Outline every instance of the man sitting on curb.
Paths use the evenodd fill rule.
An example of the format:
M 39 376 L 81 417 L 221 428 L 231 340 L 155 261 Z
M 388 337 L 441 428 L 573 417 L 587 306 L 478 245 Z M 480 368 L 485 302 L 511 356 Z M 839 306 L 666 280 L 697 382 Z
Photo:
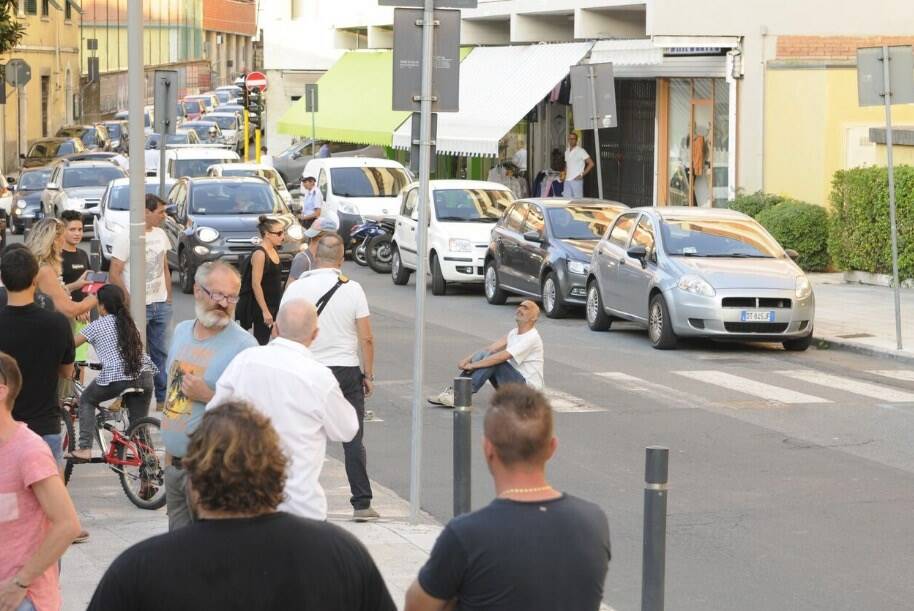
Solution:
M 556 490 L 546 479 L 545 466 L 557 449 L 551 406 L 542 393 L 522 384 L 507 384 L 496 392 L 484 417 L 483 453 L 494 481 L 497 498 L 480 510 L 454 518 L 441 532 L 427 562 L 406 594 L 405 611 L 442 611 L 446 609 L 485 609 L 489 611 L 507 611 L 536 609 L 590 611 L 599 609 L 611 554 L 608 521 L 604 512 L 595 504 Z
M 536 389 L 542 389 L 543 385 L 544 350 L 541 338 L 535 327 L 541 311 L 534 301 L 524 300 L 518 307 L 515 313 L 517 328 L 512 330 L 504 337 L 480 351 L 460 361 L 458 367 L 463 375 L 472 377 L 472 391 L 476 394 L 489 380 L 496 389 L 502 384 L 511 383 L 526 384 Z M 454 406 L 453 388 L 449 387 L 438 395 L 428 398 L 429 403 L 450 407 Z

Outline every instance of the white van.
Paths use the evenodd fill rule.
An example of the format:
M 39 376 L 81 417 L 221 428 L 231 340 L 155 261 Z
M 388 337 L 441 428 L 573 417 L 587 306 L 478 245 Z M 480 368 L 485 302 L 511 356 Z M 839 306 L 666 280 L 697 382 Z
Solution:
M 503 214 L 514 202 L 513 194 L 506 186 L 492 182 L 461 180 L 431 180 L 430 185 L 430 207 L 427 254 L 432 278 L 432 294 L 444 295 L 448 283 L 463 283 L 482 284 L 484 276 L 484 263 L 492 229 Z M 417 242 L 419 190 L 419 183 L 413 183 L 404 190 L 393 239 L 391 269 L 393 283 L 400 285 L 406 284 L 418 263 Z
M 325 201 L 336 208 L 340 221 L 340 233 L 348 248 L 351 228 L 366 219 L 377 220 L 396 217 L 400 206 L 400 193 L 412 180 L 410 173 L 398 162 L 389 159 L 353 157 L 312 158 L 305 167 L 302 176 L 313 175 Z

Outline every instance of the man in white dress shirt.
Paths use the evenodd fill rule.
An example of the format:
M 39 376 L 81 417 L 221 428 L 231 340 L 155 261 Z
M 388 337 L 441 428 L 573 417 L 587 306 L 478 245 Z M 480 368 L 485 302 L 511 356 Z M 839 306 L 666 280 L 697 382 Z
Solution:
M 566 176 L 564 184 L 563 197 L 570 199 L 583 198 L 583 180 L 586 175 L 592 171 L 594 163 L 587 151 L 578 145 L 578 137 L 576 133 L 572 132 L 568 137 L 568 148 L 565 153 L 566 171 Z
M 247 402 L 270 418 L 291 460 L 285 488 L 285 499 L 278 510 L 313 519 L 325 520 L 327 516 L 327 500 L 318 478 L 325 458 L 327 440 L 349 442 L 359 430 L 359 421 L 351 404 L 345 399 L 331 370 L 315 360 L 309 348 L 318 334 L 318 320 L 315 306 L 303 298 L 284 302 L 279 311 L 274 326 L 274 338 L 269 344 L 245 350 L 236 356 L 220 378 L 207 410 L 230 400 Z

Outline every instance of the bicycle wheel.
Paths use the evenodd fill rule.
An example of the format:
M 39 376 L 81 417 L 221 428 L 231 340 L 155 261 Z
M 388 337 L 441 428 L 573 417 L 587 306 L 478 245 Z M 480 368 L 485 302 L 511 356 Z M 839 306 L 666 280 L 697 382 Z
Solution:
M 68 410 L 62 407 L 60 410 L 61 416 L 64 426 L 64 435 L 62 445 L 65 453 L 72 453 L 76 447 L 76 432 L 73 420 Z M 66 459 L 63 473 L 65 486 L 67 485 L 72 474 L 74 463 Z
M 153 510 L 161 508 L 166 503 L 164 478 L 165 450 L 161 435 L 160 422 L 156 417 L 145 417 L 137 420 L 131 424 L 127 432 L 128 443 L 118 445 L 117 452 L 118 459 L 128 462 L 137 462 L 136 465 L 124 465 L 118 473 L 122 487 L 129 500 L 139 508 Z

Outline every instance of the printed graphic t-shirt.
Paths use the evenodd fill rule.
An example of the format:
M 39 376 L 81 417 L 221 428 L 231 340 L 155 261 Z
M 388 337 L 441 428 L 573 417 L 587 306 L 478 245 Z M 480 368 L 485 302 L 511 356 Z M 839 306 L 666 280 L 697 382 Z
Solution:
M 72 283 L 81 278 L 84 272 L 91 268 L 88 254 L 84 251 L 78 248 L 74 251 L 63 250 L 61 253 L 62 263 L 62 277 L 65 284 Z M 80 290 L 71 292 L 71 298 L 76 302 L 82 301 L 87 295 Z
M 31 486 L 50 477 L 58 477 L 58 469 L 49 447 L 41 437 L 29 430 L 25 423 L 18 423 L 16 431 L 11 438 L 0 446 L 0 503 L 0 540 L 3 550 L 0 554 L 0 584 L 17 573 L 29 558 L 35 553 L 50 527 L 50 523 L 41 507 Z M 57 563 L 53 563 L 48 569 L 29 584 L 27 595 L 37 609 L 59 609 L 61 605 L 58 568 Z
M 218 334 L 203 341 L 195 339 L 193 332 L 195 320 L 188 320 L 180 323 L 176 326 L 166 364 L 168 375 L 165 412 L 162 421 L 162 436 L 167 452 L 174 457 L 183 457 L 186 453 L 189 437 L 199 424 L 205 411 L 205 404 L 190 400 L 181 390 L 184 374 L 201 376 L 211 389 L 215 389 L 219 378 L 235 356 L 246 348 L 257 346 L 257 340 L 233 321 Z
M 513 356 L 508 362 L 524 377 L 528 385 L 537 389 L 542 389 L 544 382 L 543 376 L 544 360 L 544 352 L 541 337 L 536 329 L 532 329 L 522 334 L 518 334 L 516 328 L 510 331 L 507 337 L 507 345 L 506 350 Z
M 166 233 L 160 228 L 156 227 L 145 233 L 146 245 L 146 268 L 145 272 L 146 284 L 146 304 L 165 302 L 167 298 L 167 283 L 171 279 L 166 277 L 164 269 L 166 255 L 171 246 Z M 129 290 L 130 265 L 129 261 L 130 249 L 130 236 L 128 231 L 123 231 L 116 236 L 112 246 L 112 256 L 126 263 L 123 271 L 125 284 Z

